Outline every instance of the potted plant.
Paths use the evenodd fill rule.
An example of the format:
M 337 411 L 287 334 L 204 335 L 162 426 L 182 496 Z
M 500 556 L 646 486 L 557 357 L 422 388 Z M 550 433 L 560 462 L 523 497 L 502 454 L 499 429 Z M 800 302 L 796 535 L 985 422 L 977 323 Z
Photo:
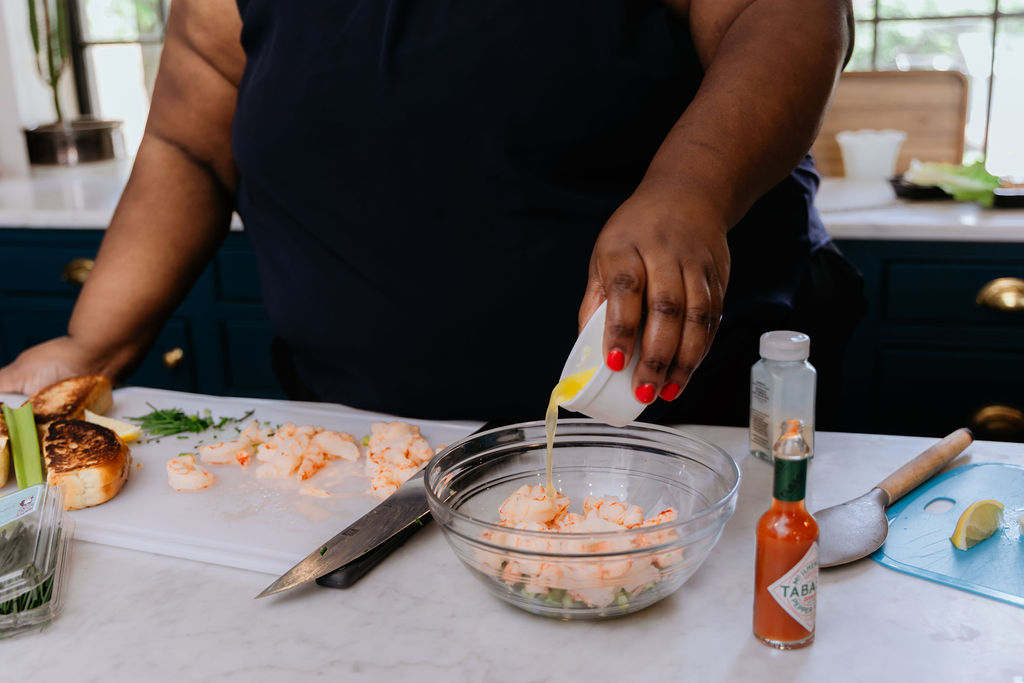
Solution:
M 70 63 L 71 49 L 71 28 L 67 0 L 27 0 L 29 30 L 39 73 L 51 90 L 56 117 L 56 122 L 25 130 L 30 162 L 36 164 L 54 164 L 71 165 L 83 162 L 123 157 L 124 147 L 120 121 L 99 120 L 88 117 L 69 120 L 61 103 L 60 82 Z

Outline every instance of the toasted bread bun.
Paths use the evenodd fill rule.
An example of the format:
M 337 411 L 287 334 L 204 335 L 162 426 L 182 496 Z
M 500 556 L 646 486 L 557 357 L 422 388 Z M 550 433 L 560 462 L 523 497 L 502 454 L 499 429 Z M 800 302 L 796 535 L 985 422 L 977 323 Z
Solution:
M 30 399 L 37 426 L 42 426 L 56 419 L 82 419 L 86 409 L 99 414 L 105 413 L 112 406 L 112 394 L 110 381 L 102 375 L 85 375 L 67 379 L 53 384 L 38 391 Z
M 113 431 L 103 426 L 79 420 L 56 420 L 49 425 L 43 441 L 43 448 L 48 484 L 61 487 L 63 491 L 65 510 L 72 510 L 101 504 L 114 497 L 121 489 L 128 476 L 130 457 L 128 448 Z

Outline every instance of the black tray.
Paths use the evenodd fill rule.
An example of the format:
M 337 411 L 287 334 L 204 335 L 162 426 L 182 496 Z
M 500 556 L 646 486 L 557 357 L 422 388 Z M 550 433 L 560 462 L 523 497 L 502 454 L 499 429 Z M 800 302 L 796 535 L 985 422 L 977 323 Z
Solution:
M 1018 187 L 1010 188 L 996 188 L 993 192 L 993 208 L 1024 208 L 1024 188 Z
M 943 200 L 950 199 L 953 197 L 937 186 L 921 186 L 905 181 L 902 174 L 901 174 L 888 179 L 897 197 L 910 200 Z

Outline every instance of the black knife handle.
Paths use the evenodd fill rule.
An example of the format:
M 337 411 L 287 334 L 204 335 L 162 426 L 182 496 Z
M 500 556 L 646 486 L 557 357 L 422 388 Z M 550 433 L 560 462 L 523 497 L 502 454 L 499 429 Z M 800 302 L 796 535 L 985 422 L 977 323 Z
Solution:
M 316 579 L 318 585 L 335 588 L 346 588 L 351 586 L 418 531 L 423 525 L 431 519 L 428 513 L 419 517 L 420 523 L 411 523 L 385 541 L 349 563 Z

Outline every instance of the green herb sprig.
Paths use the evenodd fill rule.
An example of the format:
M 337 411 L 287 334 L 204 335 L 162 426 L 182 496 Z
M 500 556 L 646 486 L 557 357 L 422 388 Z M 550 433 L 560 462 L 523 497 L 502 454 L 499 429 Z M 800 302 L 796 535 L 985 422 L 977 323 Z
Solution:
M 211 412 L 207 409 L 200 413 L 188 414 L 178 408 L 164 409 L 158 409 L 148 403 L 147 404 L 153 411 L 143 416 L 127 418 L 139 422 L 142 429 L 154 436 L 166 436 L 180 434 L 185 432 L 198 433 L 211 429 L 220 429 L 231 423 L 244 421 L 252 415 L 255 410 L 250 410 L 240 417 L 227 417 L 213 418 Z
M 15 522 L 13 526 L 0 531 L 0 575 L 21 569 L 29 554 L 33 535 L 33 531 L 20 522 Z M 51 600 L 54 584 L 54 575 L 51 574 L 30 590 L 0 602 L 0 617 L 41 607 Z M 23 569 L 26 580 L 37 575 L 35 567 L 27 567 Z M 59 532 L 55 541 L 59 543 Z

